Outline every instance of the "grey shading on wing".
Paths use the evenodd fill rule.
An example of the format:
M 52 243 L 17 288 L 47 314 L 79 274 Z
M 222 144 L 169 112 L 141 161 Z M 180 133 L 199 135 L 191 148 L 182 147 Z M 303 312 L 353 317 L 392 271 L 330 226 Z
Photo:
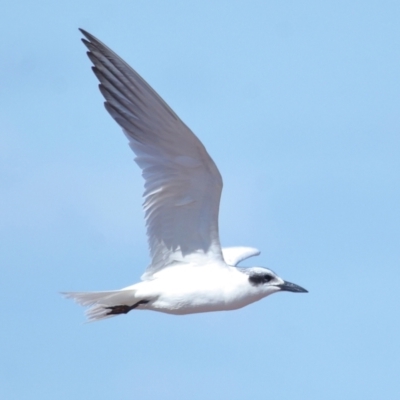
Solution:
M 246 259 L 251 257 L 260 255 L 260 250 L 250 247 L 245 247 L 231 247 L 223 248 L 222 251 L 225 262 L 229 265 L 234 266 L 238 265 L 242 261 Z
M 161 98 L 133 69 L 111 50 L 90 34 L 81 30 L 86 39 L 81 39 L 88 49 L 88 56 L 94 65 L 93 71 L 100 82 L 99 88 L 105 99 L 105 108 L 122 128 L 129 141 L 129 145 L 136 155 L 135 161 L 142 170 L 142 174 L 145 180 L 144 205 L 148 239 L 152 260 L 141 279 L 149 279 L 155 272 L 178 261 L 190 261 L 193 257 L 197 261 L 214 259 L 223 260 L 220 246 L 218 228 L 218 215 L 220 198 L 222 187 L 222 178 L 215 164 L 200 141 Z

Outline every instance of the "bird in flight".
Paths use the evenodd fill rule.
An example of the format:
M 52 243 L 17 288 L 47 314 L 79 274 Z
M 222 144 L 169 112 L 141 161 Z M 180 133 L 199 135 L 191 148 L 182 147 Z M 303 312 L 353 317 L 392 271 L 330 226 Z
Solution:
M 302 287 L 284 280 L 268 268 L 260 267 L 238 267 L 241 261 L 261 253 L 258 249 L 247 247 L 237 247 L 221 248 L 218 229 L 219 204 L 223 183 L 218 169 L 201 142 L 151 87 L 132 68 L 110 49 L 92 35 L 81 29 L 85 37 L 82 41 L 88 49 L 87 55 L 93 64 L 92 70 L 100 82 L 99 89 L 105 99 L 105 108 L 122 129 L 136 157 L 135 161 L 141 169 L 145 182 L 144 199 L 144 209 L 151 260 L 139 282 L 119 290 L 96 292 L 64 292 L 63 295 L 88 308 L 86 314 L 89 321 L 96 321 L 137 310 L 150 310 L 179 315 L 204 312 L 233 310 L 241 308 L 279 291 L 308 292 Z

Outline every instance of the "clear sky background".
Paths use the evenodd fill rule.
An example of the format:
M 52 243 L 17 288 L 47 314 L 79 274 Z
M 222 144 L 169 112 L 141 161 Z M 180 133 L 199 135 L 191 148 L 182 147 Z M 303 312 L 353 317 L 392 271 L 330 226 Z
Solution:
M 221 1 L 121 1 L 52 1 L 4 0 L 0 20 L 0 272 L 0 398 L 5 400 L 218 399 L 396 400 L 400 395 L 400 188 L 400 1 Z M 306 287 L 310 294 L 279 293 L 239 311 L 179 317 L 140 311 L 98 323 L 84 324 L 83 309 L 58 295 L 59 291 L 119 289 L 138 280 L 149 260 L 141 205 L 142 179 L 124 135 L 105 110 L 77 28 L 87 29 L 119 54 L 143 76 L 201 139 L 221 171 L 225 184 L 221 205 L 220 232 L 223 245 L 252 245 L 262 250 L 262 255 L 243 264 L 268 266 L 286 279 Z

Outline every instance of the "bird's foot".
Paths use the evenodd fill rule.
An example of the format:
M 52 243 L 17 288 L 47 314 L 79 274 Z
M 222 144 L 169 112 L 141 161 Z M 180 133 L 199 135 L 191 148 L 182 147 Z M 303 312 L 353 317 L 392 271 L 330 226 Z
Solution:
M 126 314 L 130 311 L 136 308 L 140 305 L 142 304 L 146 304 L 150 301 L 144 300 L 140 300 L 140 301 L 131 306 L 125 305 L 119 305 L 115 306 L 105 307 L 106 309 L 111 310 L 106 314 L 109 315 Z

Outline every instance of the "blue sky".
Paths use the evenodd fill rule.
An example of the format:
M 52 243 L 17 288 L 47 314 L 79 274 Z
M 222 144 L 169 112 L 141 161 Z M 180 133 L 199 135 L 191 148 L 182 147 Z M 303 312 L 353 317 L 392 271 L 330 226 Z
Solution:
M 399 187 L 400 159 L 400 3 L 395 1 L 143 1 L 4 1 L 0 18 L 1 85 L 0 96 L 0 250 L 2 322 L 0 332 L 0 399 L 37 399 L 275 399 L 397 399 L 400 391 L 400 290 L 400 191 Z M 84 325 L 83 309 L 59 296 L 58 291 L 116 289 L 136 282 L 149 261 L 141 206 L 142 180 L 122 132 L 102 107 L 102 100 L 77 28 L 87 29 L 119 54 L 143 76 L 201 139 L 225 178 L 220 217 L 222 245 L 250 245 L 262 250 L 261 256 L 244 264 L 269 266 L 283 277 L 309 289 L 309 295 L 278 294 L 238 311 L 177 317 L 148 312 L 138 312 L 99 323 Z

